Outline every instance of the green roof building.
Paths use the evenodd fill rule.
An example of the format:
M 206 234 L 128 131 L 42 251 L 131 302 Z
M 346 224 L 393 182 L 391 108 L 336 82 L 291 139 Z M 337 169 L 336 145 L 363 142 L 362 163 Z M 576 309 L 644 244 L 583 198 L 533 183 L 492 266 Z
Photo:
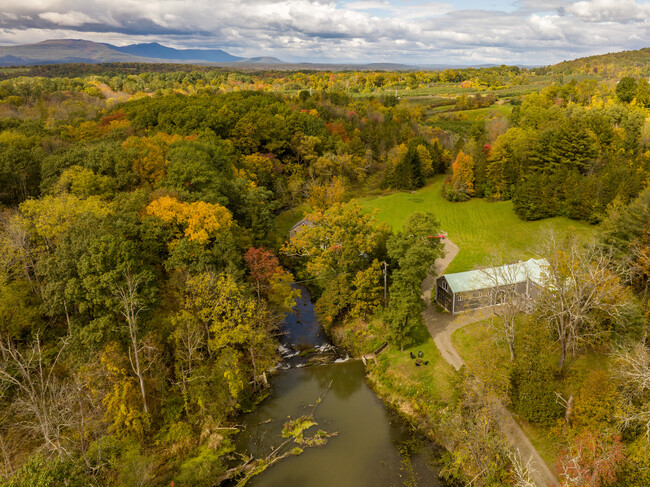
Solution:
M 443 275 L 436 280 L 436 301 L 447 310 L 453 313 L 490 306 L 501 303 L 508 290 L 514 290 L 518 293 L 532 299 L 536 297 L 542 285 L 545 267 L 549 265 L 545 259 L 530 259 L 526 261 L 496 267 Z

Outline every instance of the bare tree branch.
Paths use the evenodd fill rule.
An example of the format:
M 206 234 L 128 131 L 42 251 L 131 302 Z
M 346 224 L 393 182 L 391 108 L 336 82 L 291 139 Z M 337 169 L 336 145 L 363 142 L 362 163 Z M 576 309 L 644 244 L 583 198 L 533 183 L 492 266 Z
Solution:
M 129 331 L 131 346 L 129 350 L 129 358 L 132 368 L 138 379 L 139 383 L 144 412 L 148 414 L 148 408 L 144 380 L 144 371 L 141 366 L 140 361 L 140 355 L 142 351 L 142 347 L 139 343 L 138 316 L 145 308 L 140 299 L 139 294 L 139 289 L 143 281 L 142 275 L 134 276 L 128 268 L 124 273 L 124 284 L 115 288 L 115 294 L 120 305 L 120 313 L 125 317 Z

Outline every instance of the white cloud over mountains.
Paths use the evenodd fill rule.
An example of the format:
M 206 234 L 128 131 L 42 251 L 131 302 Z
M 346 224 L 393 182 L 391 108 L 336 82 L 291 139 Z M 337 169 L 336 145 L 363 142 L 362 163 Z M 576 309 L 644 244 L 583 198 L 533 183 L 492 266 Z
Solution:
M 120 44 L 157 41 L 178 48 L 210 47 L 223 49 L 237 55 L 273 55 L 289 61 L 332 62 L 475 63 L 481 62 L 545 64 L 586 55 L 650 46 L 650 1 L 618 0 L 588 0 L 580 1 L 550 0 L 543 3 L 532 0 L 497 0 L 488 7 L 476 7 L 483 3 L 464 0 L 430 2 L 422 1 L 357 0 L 348 2 L 327 0 L 103 0 L 0 0 L 0 44 L 30 43 L 52 38 L 78 38 Z

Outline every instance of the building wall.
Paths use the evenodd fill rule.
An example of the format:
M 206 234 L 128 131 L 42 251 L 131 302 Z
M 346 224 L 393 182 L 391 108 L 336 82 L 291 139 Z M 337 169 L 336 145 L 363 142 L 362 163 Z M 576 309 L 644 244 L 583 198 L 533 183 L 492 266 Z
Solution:
M 305 222 L 302 222 L 301 224 L 290 229 L 289 233 L 290 239 L 294 238 L 303 228 L 305 225 L 309 225 Z
M 540 286 L 534 282 L 530 280 L 529 281 L 529 289 L 528 287 L 529 293 L 529 297 L 532 299 L 536 299 L 539 294 L 541 290 Z
M 469 291 L 456 293 L 456 302 L 455 311 L 456 313 L 472 309 L 477 309 L 492 305 L 491 304 L 491 293 L 486 290 L 477 290 L 475 291 Z
M 498 301 L 498 292 L 491 288 L 453 293 L 449 288 L 445 289 L 446 279 L 442 276 L 436 280 L 436 292 L 435 299 L 439 304 L 452 313 L 457 313 L 468 310 L 484 308 L 496 304 L 494 300 Z M 524 295 L 528 294 L 531 299 L 535 299 L 539 293 L 540 288 L 533 282 L 529 280 L 526 282 L 519 282 L 514 285 L 517 293 Z
M 484 288 L 484 289 L 460 292 L 455 294 L 455 308 L 453 312 L 456 313 L 469 310 L 478 309 L 494 305 L 498 300 L 498 290 L 495 291 L 493 288 Z M 516 292 L 525 295 L 527 291 L 527 282 L 516 283 Z M 439 301 L 447 309 L 451 311 L 451 305 L 447 306 Z M 450 303 L 453 299 L 453 293 L 450 293 Z M 440 291 L 444 293 L 444 290 L 440 289 Z
M 436 279 L 436 294 L 435 298 L 438 303 L 446 309 L 452 313 L 453 296 L 450 290 L 445 290 L 443 282 L 446 283 L 444 276 Z

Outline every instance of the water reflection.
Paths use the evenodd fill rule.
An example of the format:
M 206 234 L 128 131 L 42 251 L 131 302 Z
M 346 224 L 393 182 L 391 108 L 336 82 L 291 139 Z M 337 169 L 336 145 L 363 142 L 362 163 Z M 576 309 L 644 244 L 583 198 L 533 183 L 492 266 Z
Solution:
M 293 312 L 286 316 L 282 327 L 284 334 L 281 339 L 281 343 L 294 345 L 298 347 L 310 345 L 311 346 L 319 346 L 329 343 L 323 331 L 322 326 L 317 320 L 314 308 L 309 290 L 304 286 L 299 284 L 295 284 L 291 286 L 299 289 L 301 293 Z
M 343 400 L 348 398 L 360 389 L 365 386 L 363 364 L 357 360 L 354 364 L 350 363 L 350 366 L 328 367 L 322 366 L 314 367 L 309 370 L 310 379 L 317 381 L 321 390 L 325 390 L 331 384 L 328 394 L 333 394 L 339 399 Z
M 257 457 L 264 456 L 282 441 L 280 435 L 283 423 L 289 416 L 296 418 L 311 411 L 318 397 L 324 393 L 331 381 L 331 388 L 322 402 L 316 409 L 315 418 L 318 426 L 309 431 L 313 434 L 318 429 L 339 434 L 331 439 L 326 446 L 306 449 L 300 456 L 287 458 L 252 480 L 251 485 L 262 487 L 283 486 L 342 486 L 403 486 L 402 463 L 397 445 L 409 438 L 410 434 L 384 407 L 364 382 L 364 367 L 360 361 L 346 363 L 296 369 L 280 373 L 272 382 L 273 392 L 256 411 L 245 417 L 246 432 L 240 435 L 240 447 Z M 418 485 L 440 486 L 435 471 L 428 469 L 423 461 L 413 462 L 419 477 Z
M 435 467 L 427 466 L 427 454 L 434 454 L 431 447 L 416 455 L 400 456 L 399 446 L 412 439 L 412 433 L 386 409 L 365 382 L 365 368 L 359 360 L 349 362 L 290 369 L 280 372 L 271 379 L 272 393 L 257 410 L 241 418 L 246 427 L 239 437 L 239 450 L 248 452 L 257 458 L 264 457 L 282 442 L 281 430 L 288 417 L 295 419 L 312 411 L 318 398 L 328 393 L 314 411 L 315 421 L 319 424 L 306 433 L 311 436 L 319 429 L 338 434 L 324 446 L 308 448 L 300 455 L 283 460 L 252 480 L 249 485 L 260 487 L 291 487 L 295 486 L 324 487 L 351 487 L 378 486 L 387 487 L 404 485 L 410 465 L 418 481 L 409 485 L 440 487 Z M 285 320 L 285 335 L 281 341 L 292 349 L 328 344 L 321 325 L 317 322 L 308 290 L 300 285 L 301 297 L 294 311 Z

